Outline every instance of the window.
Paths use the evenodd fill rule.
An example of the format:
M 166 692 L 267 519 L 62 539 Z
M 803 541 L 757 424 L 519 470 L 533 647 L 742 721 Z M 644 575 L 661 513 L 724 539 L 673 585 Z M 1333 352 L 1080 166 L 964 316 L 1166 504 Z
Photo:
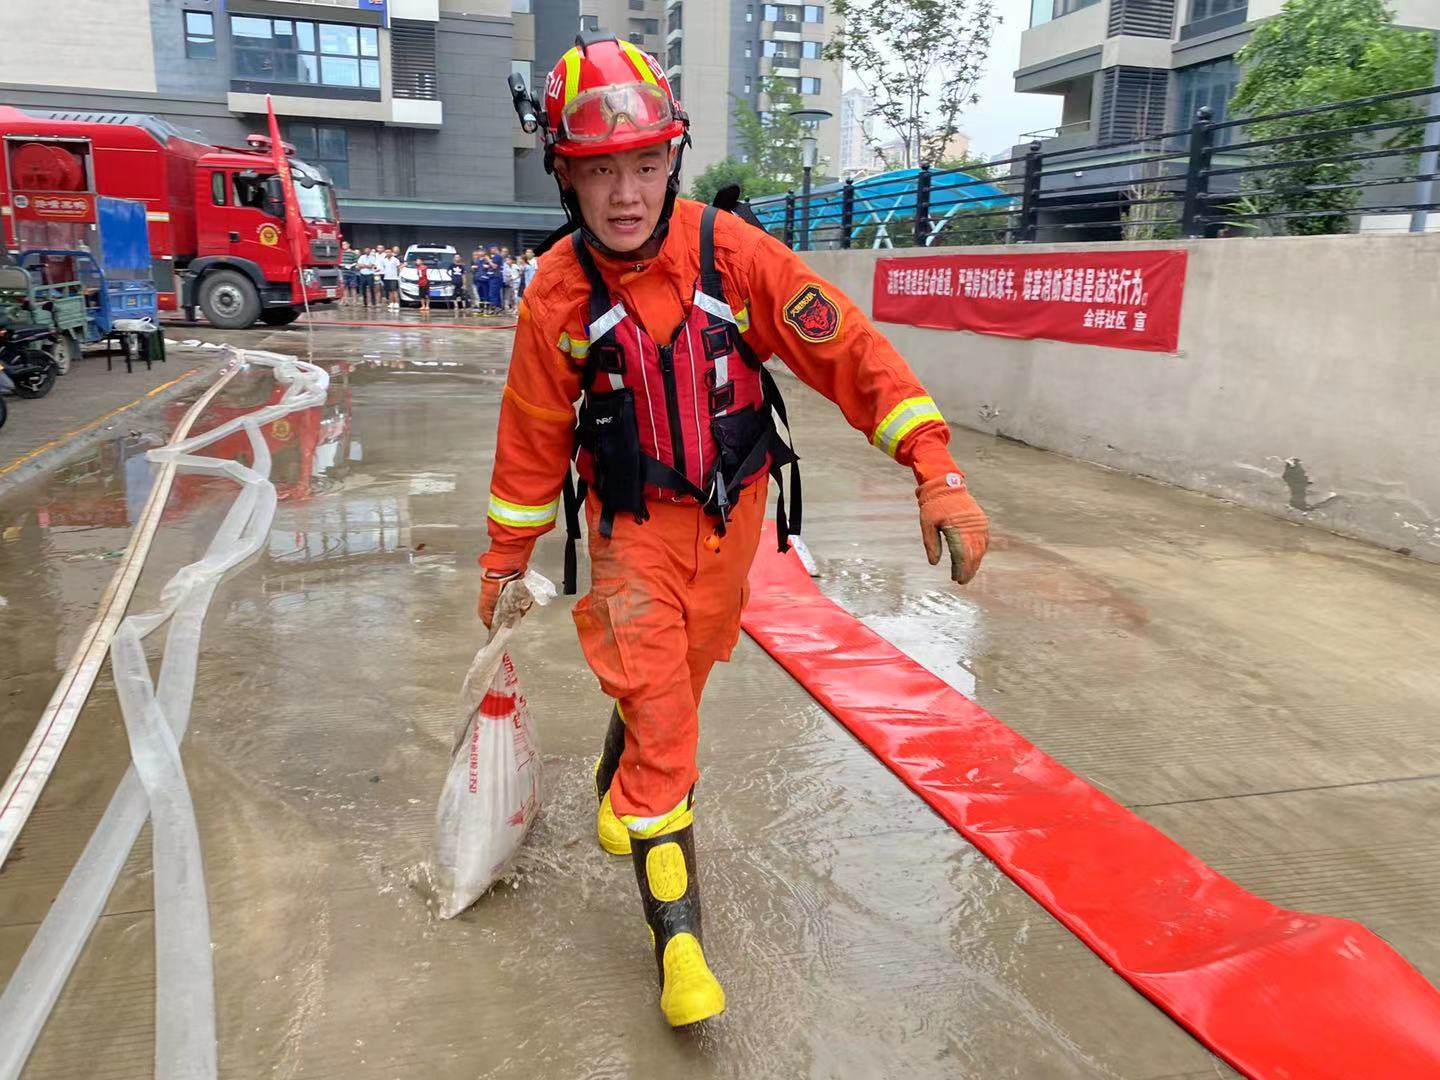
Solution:
M 824 9 L 823 5 L 803 5 L 803 21 L 809 23 L 823 23 L 824 19 Z
M 1032 28 L 1098 3 L 1100 0 L 1032 0 L 1030 24 Z
M 821 59 L 822 43 L 817 41 L 805 41 L 801 43 L 801 56 L 806 59 Z
M 211 179 L 211 192 L 212 204 L 216 206 L 226 206 L 226 174 L 221 171 L 213 171 Z
M 634 11 L 644 11 L 645 7 L 645 0 L 629 0 L 628 5 L 629 10 Z
M 670 10 L 667 21 L 667 31 L 670 32 L 681 30 L 683 25 L 682 16 L 683 7 L 678 5 Z
M 188 58 L 213 60 L 217 58 L 217 53 L 214 29 L 214 17 L 210 12 L 184 11 L 185 53 Z
M 631 19 L 629 22 L 631 35 L 652 35 L 659 33 L 659 21 L 654 19 Z
M 372 90 L 379 90 L 380 78 L 378 29 L 371 27 L 236 15 L 230 19 L 234 50 L 235 73 L 238 78 L 269 82 L 309 84 Z
M 1233 59 L 1229 57 L 1209 63 L 1177 70 L 1177 114 L 1175 118 L 1175 128 L 1187 128 L 1194 122 L 1199 108 L 1207 106 L 1212 110 L 1212 118 L 1216 123 L 1227 119 L 1228 102 L 1239 82 L 1239 68 Z M 1214 133 L 1216 144 L 1224 145 L 1232 135 L 1234 129 L 1223 129 Z
M 1247 8 L 1247 0 L 1191 0 L 1189 22 L 1197 22 Z
M 669 79 L 672 95 L 676 100 L 680 100 L 682 96 L 682 79 L 679 74 Z
M 671 68 L 680 66 L 682 59 L 682 42 L 676 41 L 669 46 L 666 56 L 666 62 L 667 68 Z
M 297 158 L 310 163 L 322 166 L 329 172 L 337 188 L 344 189 L 349 188 L 348 167 L 348 137 L 345 127 L 305 123 L 286 123 L 284 137 L 294 145 Z
M 582 32 L 589 32 L 598 31 L 599 27 L 599 21 L 598 16 L 590 15 L 582 15 L 580 22 Z
M 743 88 L 743 92 L 749 95 L 752 91 L 752 81 L 748 78 L 744 81 Z
M 754 8 L 754 4 L 746 4 L 745 21 L 749 23 L 753 22 L 755 13 Z
M 753 47 L 753 42 L 747 41 L 744 50 L 744 54 L 745 58 L 752 58 L 754 50 Z
M 781 21 L 781 10 L 778 5 L 768 4 L 764 4 L 762 11 L 762 17 L 764 21 L 775 22 Z
M 813 95 L 817 95 L 821 93 L 821 81 L 819 78 L 803 77 L 799 79 L 799 89 L 802 94 Z

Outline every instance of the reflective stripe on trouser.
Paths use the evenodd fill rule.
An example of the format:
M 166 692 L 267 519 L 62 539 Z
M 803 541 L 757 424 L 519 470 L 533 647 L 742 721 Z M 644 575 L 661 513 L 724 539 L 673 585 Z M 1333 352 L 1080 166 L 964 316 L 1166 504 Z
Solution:
M 762 480 L 749 485 L 737 498 L 718 551 L 705 547 L 715 523 L 698 504 L 651 499 L 649 520 L 638 525 L 630 515 L 616 515 L 609 540 L 598 535 L 598 504 L 593 496 L 587 501 L 592 588 L 572 610 L 583 651 L 604 692 L 619 702 L 625 725 L 625 745 L 610 790 L 612 808 L 621 821 L 632 820 L 637 830 L 660 829 L 680 815 L 697 778 L 698 701 L 714 662 L 728 659 L 738 638 L 740 613 L 748 589 L 747 574 L 758 544 L 767 484 Z

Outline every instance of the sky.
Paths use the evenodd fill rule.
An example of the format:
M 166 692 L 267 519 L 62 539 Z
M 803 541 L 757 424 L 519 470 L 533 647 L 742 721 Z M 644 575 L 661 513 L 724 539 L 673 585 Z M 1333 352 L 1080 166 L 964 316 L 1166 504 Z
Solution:
M 994 33 L 987 70 L 976 88 L 981 100 L 962 116 L 959 126 L 971 138 L 971 152 L 989 159 L 1002 153 L 1007 157 L 1020 135 L 1059 123 L 1061 100 L 1058 96 L 1017 94 L 1014 90 L 1013 70 L 1018 66 L 1021 33 L 1029 26 L 1030 0 L 996 0 L 996 9 L 1004 20 Z M 861 85 L 850 75 L 845 84 L 847 88 Z
M 1003 152 L 1008 156 L 1019 135 L 1059 123 L 1061 99 L 1058 95 L 1017 94 L 1014 90 L 1013 72 L 1018 65 L 1021 33 L 1028 27 L 1030 8 L 1029 0 L 997 0 L 996 7 L 1004 20 L 994 33 L 987 70 L 977 89 L 981 99 L 978 105 L 972 106 L 961 120 L 961 128 L 971 138 L 971 151 L 987 158 Z

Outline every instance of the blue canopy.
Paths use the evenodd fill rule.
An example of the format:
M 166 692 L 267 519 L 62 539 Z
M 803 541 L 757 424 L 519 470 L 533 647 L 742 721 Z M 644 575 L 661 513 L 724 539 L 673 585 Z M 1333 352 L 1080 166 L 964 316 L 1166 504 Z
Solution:
M 919 168 L 906 168 L 869 177 L 853 182 L 854 195 L 853 228 L 858 228 L 900 218 L 911 218 L 914 213 Z M 929 218 L 936 223 L 953 212 L 968 210 L 1008 210 L 1018 205 L 1019 200 L 991 182 L 964 172 L 945 172 L 932 175 Z M 812 189 L 810 212 L 812 230 L 839 223 L 844 183 L 835 182 Z M 785 196 L 777 195 L 751 201 L 752 208 L 766 230 L 777 231 L 785 226 Z

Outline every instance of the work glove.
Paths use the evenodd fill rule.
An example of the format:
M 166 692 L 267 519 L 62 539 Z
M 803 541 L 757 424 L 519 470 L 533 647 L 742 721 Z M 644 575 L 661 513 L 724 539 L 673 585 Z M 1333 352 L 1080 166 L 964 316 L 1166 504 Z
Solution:
M 954 471 L 927 481 L 916 488 L 922 536 L 930 565 L 938 565 L 942 553 L 941 537 L 949 548 L 952 580 L 963 585 L 973 578 L 988 547 L 988 522 L 985 514 L 968 490 L 962 473 Z
M 478 616 L 487 629 L 492 628 L 492 623 L 500 594 L 505 585 L 523 575 L 523 569 L 501 570 L 486 569 L 482 575 L 482 585 L 478 605 Z

